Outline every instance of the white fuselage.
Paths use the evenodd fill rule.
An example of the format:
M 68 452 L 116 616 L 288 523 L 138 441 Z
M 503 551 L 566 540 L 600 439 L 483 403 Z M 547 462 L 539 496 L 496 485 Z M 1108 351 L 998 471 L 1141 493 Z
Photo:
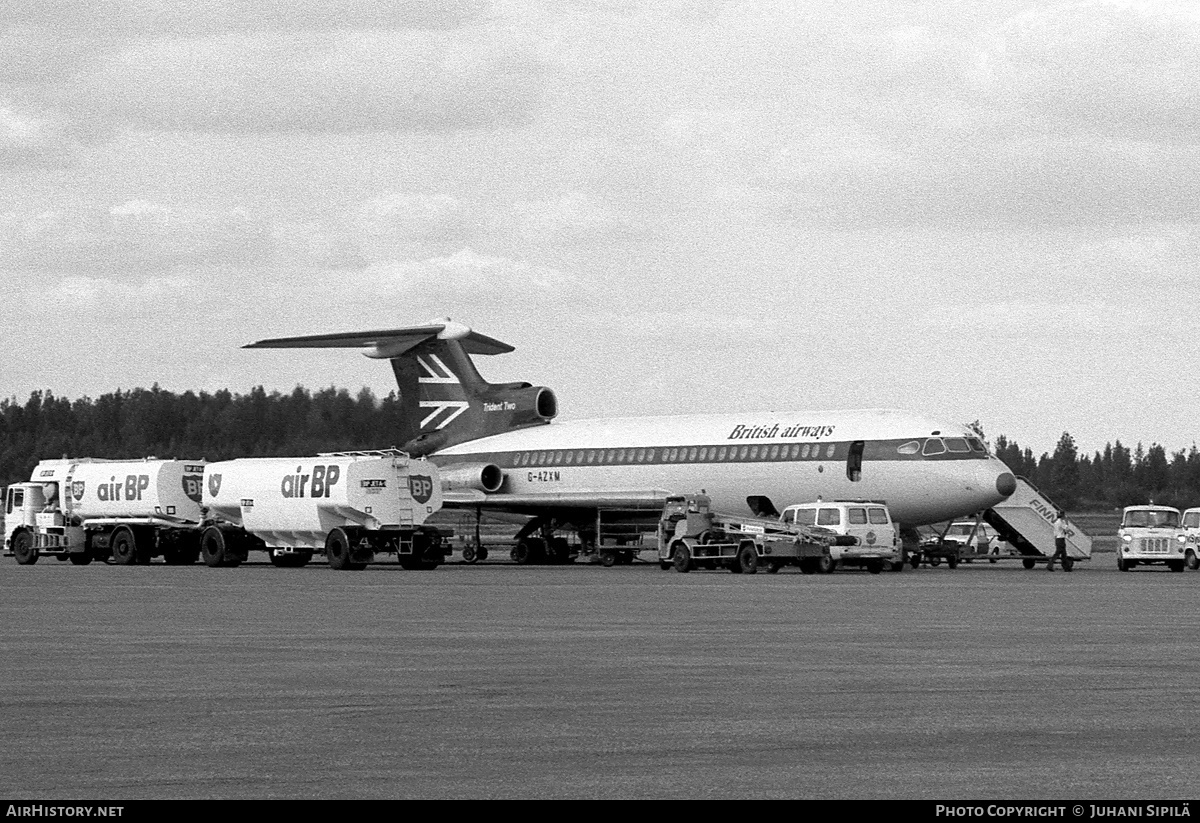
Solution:
M 823 499 L 866 499 L 886 502 L 896 523 L 915 526 L 973 514 L 1005 499 L 1016 486 L 1010 470 L 962 427 L 894 409 L 672 416 L 557 422 L 494 435 L 443 449 L 433 459 L 446 466 L 462 463 L 495 463 L 506 477 L 497 497 L 603 496 L 607 492 L 658 490 L 676 495 L 706 491 L 715 510 L 751 513 L 750 497 L 766 497 L 778 511 L 790 504 Z

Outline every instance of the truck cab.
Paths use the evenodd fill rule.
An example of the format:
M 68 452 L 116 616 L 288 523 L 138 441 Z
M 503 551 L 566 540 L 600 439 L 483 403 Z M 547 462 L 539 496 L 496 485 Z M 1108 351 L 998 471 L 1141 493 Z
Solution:
M 1128 571 L 1138 565 L 1164 564 L 1173 571 L 1180 572 L 1185 568 L 1186 536 L 1180 531 L 1181 513 L 1177 508 L 1155 505 L 1127 506 L 1123 511 L 1122 520 L 1118 532 L 1117 565 L 1119 570 Z
M 898 532 L 890 516 L 889 510 L 883 503 L 867 501 L 819 501 L 786 506 L 780 518 L 785 527 L 813 527 L 838 535 L 847 535 L 857 538 L 857 545 L 837 545 L 830 548 L 835 564 L 873 567 L 877 563 L 891 564 L 894 570 L 902 565 L 902 555 Z

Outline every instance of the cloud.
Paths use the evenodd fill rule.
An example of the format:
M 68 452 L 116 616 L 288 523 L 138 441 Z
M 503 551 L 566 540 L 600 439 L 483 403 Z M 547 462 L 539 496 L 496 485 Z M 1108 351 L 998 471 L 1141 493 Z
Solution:
M 69 164 L 73 156 L 72 143 L 51 118 L 23 112 L 0 105 L 0 166 L 25 166 L 42 168 L 63 166 Z
M 0 213 L 0 270 L 97 271 L 111 273 L 114 278 L 142 276 L 148 271 L 209 265 L 243 265 L 267 259 L 271 251 L 269 228 L 242 210 L 214 211 L 164 206 L 141 200 L 133 200 L 105 209 L 54 210 L 35 213 Z
M 520 37 L 510 38 L 474 30 L 451 35 L 435 32 L 339 32 L 331 34 L 231 35 L 201 39 L 135 41 L 119 54 L 105 59 L 100 70 L 66 86 L 62 94 L 65 109 L 78 118 L 97 112 L 110 121 L 134 128 L 218 133 L 403 131 L 436 132 L 516 126 L 528 121 L 538 104 L 542 72 L 536 51 Z
M 1055 5 L 1020 15 L 1002 27 L 991 55 L 996 74 L 1027 105 L 1036 107 L 1047 116 L 1067 118 L 1107 131 L 1119 127 L 1141 135 L 1184 130 L 1193 132 L 1200 124 L 1200 7 L 1190 2 L 1134 2 L 1110 0 Z
M 452 255 L 427 259 L 423 261 L 395 261 L 372 264 L 355 276 L 360 284 L 383 295 L 400 295 L 418 301 L 435 292 L 445 299 L 471 299 L 486 295 L 504 294 L 507 299 L 530 294 L 561 293 L 571 285 L 573 278 L 559 270 L 502 257 L 481 255 L 469 249 L 462 249 Z

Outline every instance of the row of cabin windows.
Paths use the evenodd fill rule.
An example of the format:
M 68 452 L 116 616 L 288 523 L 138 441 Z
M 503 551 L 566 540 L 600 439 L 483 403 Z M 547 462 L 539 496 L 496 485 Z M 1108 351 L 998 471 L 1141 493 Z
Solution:
M 841 526 L 841 511 L 837 508 L 802 508 L 786 511 L 783 519 L 785 523 L 809 526 Z M 847 520 L 850 525 L 865 525 L 869 523 L 877 525 L 889 525 L 888 512 L 883 507 L 849 507 L 847 511 Z
M 522 452 L 516 456 L 515 466 L 618 464 L 663 462 L 671 463 L 821 459 L 822 451 L 825 459 L 833 458 L 836 448 L 835 443 L 825 444 L 792 444 L 655 448 L 633 448 Z

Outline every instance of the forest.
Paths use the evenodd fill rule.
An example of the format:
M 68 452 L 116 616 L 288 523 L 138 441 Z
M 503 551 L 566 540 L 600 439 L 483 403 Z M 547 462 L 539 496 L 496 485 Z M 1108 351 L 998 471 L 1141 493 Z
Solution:
M 173 393 L 155 385 L 148 389 L 119 390 L 94 398 L 66 399 L 35 390 L 24 403 L 16 398 L 0 400 L 0 485 L 28 479 L 38 460 L 66 455 L 125 459 L 149 456 L 215 460 L 257 456 L 307 455 L 327 451 L 392 447 L 388 433 L 400 431 L 400 404 L 395 391 L 380 399 L 365 387 L 353 396 L 348 390 L 331 387 L 314 391 L 298 386 L 291 393 L 267 392 L 260 385 L 245 395 L 228 391 Z M 1059 505 L 1070 510 L 1098 511 L 1149 502 L 1181 507 L 1200 505 L 1200 452 L 1196 445 L 1168 454 L 1163 445 L 1138 443 L 1131 449 L 1116 439 L 1092 455 L 1080 454 L 1071 435 L 1064 431 L 1052 452 L 1036 453 L 1001 434 L 990 440 L 991 450 L 1017 474 L 1026 477 Z

